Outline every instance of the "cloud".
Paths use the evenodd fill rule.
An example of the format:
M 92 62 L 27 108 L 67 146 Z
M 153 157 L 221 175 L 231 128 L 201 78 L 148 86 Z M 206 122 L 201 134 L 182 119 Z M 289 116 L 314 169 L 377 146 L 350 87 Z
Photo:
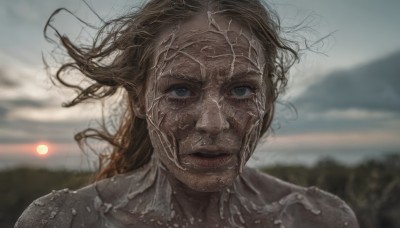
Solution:
M 58 102 L 56 96 L 49 96 L 49 90 L 43 88 L 44 80 L 41 80 L 46 77 L 43 74 L 38 77 L 37 70 L 32 68 L 24 68 L 11 64 L 7 66 L 0 66 L 0 89 L 1 93 L 0 100 L 0 115 L 2 119 L 0 121 L 0 126 L 4 125 L 4 121 L 10 117 L 10 113 L 20 109 L 33 108 L 39 109 L 46 107 L 54 107 Z M 29 116 L 31 112 L 27 111 L 22 115 Z
M 46 122 L 51 123 L 51 122 L 55 123 L 60 122 L 75 122 L 80 120 L 84 120 L 89 118 L 89 116 L 96 117 L 102 117 L 98 114 L 101 114 L 101 110 L 91 108 L 90 111 L 84 109 L 88 108 L 81 106 L 77 107 L 65 109 L 61 109 L 61 107 L 42 107 L 44 108 L 36 107 L 22 107 L 13 109 L 8 112 L 6 118 L 9 120 L 24 120 L 36 122 Z M 87 114 L 81 114 L 85 112 Z M 97 115 L 92 114 L 97 113 Z
M 83 130 L 90 126 L 96 127 L 96 123 L 85 120 L 75 120 L 55 122 L 41 122 L 29 120 L 20 119 L 16 120 L 10 120 L 3 117 L 0 121 L 0 147 L 2 147 L 1 144 L 20 143 L 33 143 L 37 142 L 44 141 L 55 143 L 63 143 L 67 142 L 69 143 L 73 141 L 73 135 L 78 132 Z
M 311 134 L 316 135 L 329 133 L 343 135 L 349 132 L 359 132 L 361 136 L 374 131 L 377 135 L 380 132 L 389 132 L 396 137 L 400 137 L 400 78 L 398 72 L 400 72 L 400 51 L 384 58 L 373 61 L 352 69 L 344 70 L 338 70 L 324 76 L 319 80 L 305 89 L 303 93 L 299 95 L 291 101 L 297 112 L 287 106 L 279 104 L 272 127 L 279 136 L 300 134 Z M 327 141 L 317 137 L 314 137 L 316 143 L 320 140 Z M 346 144 L 349 142 L 343 141 L 337 143 Z
M 3 107 L 0 106 L 0 117 L 2 120 L 5 116 L 7 112 L 7 109 Z
M 29 66 L 21 63 L 3 64 L 0 67 L 0 106 L 0 154 L 5 145 L 23 143 L 36 143 L 41 141 L 45 141 L 53 143 L 72 143 L 74 134 L 88 127 L 97 127 L 97 123 L 91 120 L 99 120 L 102 114 L 102 106 L 101 102 L 94 102 L 83 104 L 70 108 L 62 108 L 61 103 L 72 99 L 75 95 L 73 91 L 60 88 L 52 85 L 42 67 Z M 118 102 L 112 101 L 106 101 L 102 104 L 108 107 L 111 105 L 118 106 Z
M 21 121 L 19 122 L 7 123 L 2 126 L 2 129 L 0 129 L 0 144 L 21 143 L 33 143 L 42 141 L 46 141 L 55 143 L 66 142 L 71 142 L 73 139 L 73 134 L 77 132 L 84 129 L 84 127 L 80 128 L 75 124 L 56 124 L 57 128 L 53 128 L 47 124 L 40 124 L 32 122 Z
M 317 112 L 322 112 L 344 110 L 352 109 L 384 112 L 393 112 L 400 113 L 400 79 L 399 75 L 400 69 L 400 51 L 387 57 L 354 69 L 333 72 L 311 86 L 301 95 L 293 101 L 294 105 L 299 109 Z
M 39 141 L 60 142 L 71 142 L 74 134 L 86 128 L 90 125 L 96 126 L 95 122 L 90 122 L 90 120 L 98 120 L 101 115 L 100 106 L 90 105 L 83 105 L 71 108 L 63 108 L 59 106 L 53 106 L 45 101 L 38 101 L 26 99 L 3 101 L 0 104 L 0 144 L 17 143 L 30 143 Z
M 88 119 L 101 112 L 90 115 L 92 112 L 96 112 L 98 109 L 89 106 L 83 106 L 79 108 L 65 109 L 61 108 L 62 97 L 56 88 L 50 89 L 52 87 L 45 88 L 47 76 L 33 67 L 21 66 L 17 64 L 1 65 L 0 68 L 0 144 L 0 148 L 3 149 L 4 145 L 12 143 L 34 143 L 40 141 L 45 141 L 63 143 L 73 141 L 73 134 L 88 127 Z M 83 112 L 84 109 L 90 110 L 90 112 Z M 80 112 L 89 113 L 83 115 Z
M 373 148 L 377 150 L 381 149 L 388 150 L 395 150 L 400 147 L 400 143 L 398 139 L 398 135 L 396 132 L 386 131 L 373 131 L 369 132 L 349 131 L 339 134 L 330 132 L 320 133 L 306 133 L 287 135 L 268 139 L 266 144 L 262 145 L 270 150 L 277 151 L 291 151 L 295 152 L 300 150 L 304 151 L 311 150 L 315 151 L 332 150 L 347 150 L 349 151 L 353 149 L 364 150 L 368 150 Z
M 377 111 L 371 111 L 359 109 L 354 109 L 350 108 L 352 109 L 340 110 L 332 110 L 324 112 L 314 113 L 309 113 L 307 116 L 308 119 L 315 119 L 320 118 L 324 119 L 341 120 L 370 120 L 374 119 L 383 120 L 390 118 L 393 118 L 397 116 L 396 114 L 391 112 Z
M 18 84 L 17 82 L 5 76 L 8 74 L 3 70 L 5 69 L 0 68 L 0 87 L 1 87 L 5 88 L 3 87 L 13 88 L 17 86 Z

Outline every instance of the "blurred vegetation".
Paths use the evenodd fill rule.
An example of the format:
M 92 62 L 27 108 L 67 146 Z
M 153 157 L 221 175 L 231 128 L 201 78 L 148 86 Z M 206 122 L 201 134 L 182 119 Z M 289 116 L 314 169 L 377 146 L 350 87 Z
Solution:
M 368 160 L 356 166 L 344 166 L 329 158 L 322 160 L 313 167 L 278 165 L 264 168 L 261 170 L 287 181 L 304 186 L 316 186 L 337 195 L 347 202 L 354 210 L 359 220 L 361 228 L 400 228 L 400 154 L 393 154 L 379 160 Z M 0 171 L 0 228 L 12 227 L 18 217 L 27 206 L 35 199 L 50 192 L 54 189 L 61 189 L 65 188 L 76 189 L 89 183 L 92 177 L 92 173 L 84 172 L 60 171 L 51 171 L 43 169 L 23 168 Z
M 26 207 L 34 200 L 39 197 L 49 193 L 53 190 L 57 190 L 66 188 L 75 189 L 88 184 L 93 175 L 89 173 L 66 171 L 52 171 L 44 169 L 30 168 L 15 168 L 17 169 L 4 170 L 0 171 L 0 227 L 2 228 L 13 227 L 15 222 Z

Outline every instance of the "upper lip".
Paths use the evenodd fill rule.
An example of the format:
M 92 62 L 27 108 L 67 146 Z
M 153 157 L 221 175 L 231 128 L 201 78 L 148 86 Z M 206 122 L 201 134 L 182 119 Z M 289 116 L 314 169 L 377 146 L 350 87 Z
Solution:
M 206 146 L 208 147 L 204 147 L 196 148 L 196 149 L 189 152 L 186 154 L 192 155 L 190 154 L 203 153 L 211 153 L 228 154 L 232 154 L 232 150 L 228 150 L 225 148 L 217 146 Z

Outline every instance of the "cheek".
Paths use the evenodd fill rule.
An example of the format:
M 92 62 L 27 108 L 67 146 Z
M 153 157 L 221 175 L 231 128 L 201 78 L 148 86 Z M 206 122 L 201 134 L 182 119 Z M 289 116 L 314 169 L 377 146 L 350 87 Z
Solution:
M 171 105 L 166 101 L 162 99 L 158 99 L 159 102 L 153 106 L 153 110 L 150 112 L 152 115 L 148 115 L 149 129 L 152 135 L 150 135 L 153 145 L 157 151 L 161 153 L 161 157 L 167 156 L 171 160 L 176 163 L 178 159 L 179 148 L 182 141 L 185 141 L 189 135 L 193 135 L 194 130 L 195 126 L 195 118 L 194 113 L 196 113 L 193 108 L 187 108 L 179 109 L 171 108 Z
M 158 106 L 159 111 L 163 114 L 163 118 L 158 121 L 159 127 L 160 125 L 160 130 L 167 130 L 173 133 L 177 139 L 180 139 L 182 134 L 186 134 L 189 131 L 193 129 L 196 123 L 196 108 L 192 104 L 187 107 L 181 108 L 177 108 L 168 103 L 165 99 L 162 99 Z
M 253 153 L 258 142 L 261 130 L 263 118 L 265 111 L 265 102 L 259 102 L 259 97 L 257 100 L 256 98 L 250 103 L 248 103 L 244 108 L 243 106 L 239 108 L 237 107 L 234 111 L 235 113 L 231 121 L 234 124 L 238 134 L 241 141 L 241 147 L 239 155 L 239 172 L 242 172 L 244 166 Z
M 259 107 L 258 102 L 257 104 L 255 100 L 245 104 L 232 106 L 228 112 L 231 113 L 228 118 L 228 122 L 232 125 L 232 127 L 238 131 L 239 131 L 244 134 L 252 128 L 254 128 L 252 126 L 260 124 L 263 118 L 264 114 L 264 108 Z

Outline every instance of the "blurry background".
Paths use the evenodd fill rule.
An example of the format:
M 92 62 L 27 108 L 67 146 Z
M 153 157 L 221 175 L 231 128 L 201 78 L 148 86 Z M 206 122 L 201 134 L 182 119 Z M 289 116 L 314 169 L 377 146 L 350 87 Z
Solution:
M 394 0 L 379 1 L 371 0 L 331 1 L 299 0 L 268 0 L 281 17 L 283 27 L 291 27 L 304 20 L 301 34 L 311 42 L 330 35 L 313 46 L 314 52 L 305 52 L 300 63 L 293 68 L 287 93 L 281 99 L 274 124 L 274 133 L 261 144 L 249 164 L 254 167 L 262 168 L 285 179 L 304 185 L 318 185 L 346 199 L 355 209 L 360 219 L 364 216 L 363 227 L 400 227 L 391 214 L 399 213 L 399 201 L 394 192 L 400 193 L 399 180 L 395 173 L 399 171 L 400 137 L 400 16 L 400 1 Z M 97 25 L 101 23 L 82 0 L 43 0 L 39 1 L 17 0 L 12 1 L 0 0 L 0 182 L 0 227 L 9 227 L 31 200 L 55 188 L 76 187 L 86 182 L 89 175 L 86 171 L 95 168 L 96 156 L 82 154 L 73 140 L 73 135 L 88 126 L 91 120 L 101 116 L 100 105 L 93 103 L 67 109 L 61 108 L 61 102 L 73 99 L 73 93 L 54 87 L 48 78 L 42 60 L 42 55 L 51 62 L 51 53 L 61 56 L 61 52 L 43 38 L 43 28 L 48 18 L 56 8 L 65 7 L 81 18 Z M 142 1 L 128 0 L 109 1 L 105 0 L 87 0 L 88 4 L 105 20 L 126 13 L 133 6 L 139 6 Z M 61 32 L 84 41 L 94 33 L 68 13 L 61 13 L 53 23 Z M 289 102 L 297 108 L 297 115 L 284 104 Z M 45 149 L 37 151 L 37 147 L 42 144 L 48 147 L 47 154 Z M 49 36 L 54 37 L 54 31 L 48 30 Z M 14 189 L 26 189 L 19 194 Z M 39 168 L 46 168 L 53 171 L 47 171 Z M 29 179 L 31 184 L 23 183 Z M 42 178 L 39 182 L 35 178 Z

